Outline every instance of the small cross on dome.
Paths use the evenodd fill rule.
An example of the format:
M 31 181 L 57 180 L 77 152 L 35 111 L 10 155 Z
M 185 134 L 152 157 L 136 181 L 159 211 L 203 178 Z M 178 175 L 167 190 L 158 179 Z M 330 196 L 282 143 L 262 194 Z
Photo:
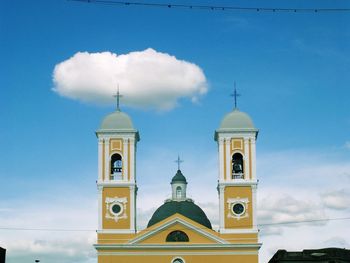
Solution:
M 179 154 L 177 160 L 174 161 L 178 164 L 178 170 L 180 170 L 180 164 L 185 161 L 181 160 Z
M 117 92 L 117 93 L 112 96 L 115 97 L 117 101 L 117 106 L 116 110 L 119 111 L 120 111 L 120 98 L 124 96 L 120 94 L 119 89 L 119 85 L 118 83 Z
M 234 82 L 234 93 L 230 95 L 230 96 L 234 97 L 235 109 L 237 109 L 237 97 L 241 96 L 241 94 L 237 93 L 236 86 L 236 82 Z

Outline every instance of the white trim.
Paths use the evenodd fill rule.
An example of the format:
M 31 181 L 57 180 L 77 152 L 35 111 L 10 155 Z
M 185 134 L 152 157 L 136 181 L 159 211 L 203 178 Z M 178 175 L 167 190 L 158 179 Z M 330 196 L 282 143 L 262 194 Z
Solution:
M 257 136 L 258 130 L 253 130 L 255 131 L 219 131 L 217 132 L 218 136 L 218 139 L 223 138 L 237 138 L 248 137 L 255 138 Z
M 104 140 L 102 138 L 98 138 L 98 181 L 102 181 L 103 179 L 103 172 L 102 167 L 103 167 L 102 163 L 103 157 L 102 159 L 103 155 L 103 144 Z
M 102 252 L 98 251 L 97 254 L 99 256 L 164 256 L 168 255 L 173 256 L 175 252 L 177 255 L 186 256 L 200 256 L 204 255 L 207 256 L 228 255 L 258 255 L 258 250 L 254 251 L 223 251 L 217 252 L 219 251 L 205 252 L 207 251 L 199 252 L 180 252 L 176 251 L 176 252 L 172 251 L 166 252 L 136 252 Z
M 245 137 L 244 138 L 244 154 L 245 152 L 244 161 L 244 177 L 246 180 L 250 180 L 252 177 L 251 178 L 250 167 L 251 161 L 249 157 L 251 153 L 250 154 L 249 145 L 249 138 Z
M 98 228 L 101 229 L 102 229 L 102 215 L 103 199 L 103 187 L 99 187 L 98 185 Z
M 257 176 L 256 178 L 256 142 L 255 137 L 252 137 L 250 142 L 251 144 L 251 157 L 252 157 L 251 161 L 252 165 L 251 178 L 252 180 L 256 180 Z
M 238 228 L 232 229 L 224 229 L 220 230 L 220 233 L 223 234 L 237 234 L 254 233 L 258 233 L 258 229 L 254 226 L 254 228 L 248 229 L 244 228 L 246 229 L 236 229 Z
M 135 244 L 144 240 L 156 234 L 177 223 L 179 223 L 191 230 L 196 232 L 208 238 L 221 244 L 227 244 L 228 242 L 212 234 L 206 232 L 181 219 L 177 217 L 173 219 L 156 228 L 153 230 L 149 231 L 142 235 L 128 242 L 128 244 Z
M 239 220 L 242 218 L 250 217 L 249 216 L 248 209 L 248 205 L 249 201 L 248 198 L 242 198 L 239 197 L 235 198 L 229 198 L 227 199 L 228 209 L 229 211 L 227 217 L 230 218 L 234 218 L 238 220 Z M 241 204 L 242 205 L 244 209 L 242 213 L 240 214 L 236 214 L 233 210 L 233 206 L 237 204 Z
M 242 248 L 246 249 L 249 248 L 253 249 L 260 248 L 262 244 L 260 243 L 228 243 L 224 244 L 173 244 L 169 245 L 159 244 L 93 244 L 96 249 L 116 250 L 119 249 L 123 250 L 127 249 L 134 250 L 151 249 L 162 250 L 166 250 L 170 249 L 172 253 L 176 250 L 184 250 L 203 249 L 207 250 L 212 249 L 218 249 L 224 251 L 213 251 L 214 253 L 227 252 L 226 249 L 238 249 Z M 197 252 L 190 251 L 187 253 L 195 253 Z M 204 253 L 208 251 L 199 252 L 199 253 Z M 155 252 L 150 252 L 153 253 Z M 167 253 L 169 252 L 164 252 Z
M 184 259 L 182 257 L 176 256 L 172 258 L 174 259 L 171 260 L 171 263 L 177 263 L 175 261 L 179 259 L 184 263 L 186 263 Z
M 122 159 L 123 163 L 122 180 L 124 181 L 128 181 L 128 168 L 129 164 L 128 155 L 128 139 L 123 138 L 123 154 Z
M 231 170 L 232 168 L 230 164 L 231 164 L 231 160 L 232 158 L 230 150 L 231 144 L 230 138 L 226 138 L 225 142 L 226 160 L 225 159 L 226 167 L 226 181 L 231 180 L 232 180 L 232 172 Z
M 252 221 L 253 219 L 252 223 L 254 228 L 258 227 L 257 226 L 257 195 L 256 197 L 257 193 L 257 185 L 253 185 L 255 186 L 252 186 Z
M 128 218 L 126 212 L 127 197 L 106 197 L 105 199 L 106 211 L 105 218 L 108 219 L 114 219 L 116 223 L 117 221 L 118 223 L 119 219 L 126 219 Z M 119 213 L 114 213 L 112 209 L 112 206 L 116 204 L 119 205 L 121 209 Z
M 218 140 L 219 154 L 219 179 L 220 181 L 224 180 L 224 149 L 224 140 L 225 139 L 221 138 Z
M 102 181 L 109 182 L 110 180 L 110 166 L 109 168 L 110 162 L 110 156 L 109 152 L 110 144 L 110 138 L 106 138 L 105 141 L 105 154 L 104 152 L 105 158 L 104 180 Z
M 135 232 L 130 230 L 131 229 L 100 229 L 96 231 L 99 234 L 135 234 Z
M 130 189 L 130 230 L 136 233 L 135 220 L 136 222 L 136 214 L 135 207 L 136 209 L 135 198 L 135 191 L 136 187 L 135 186 L 131 186 L 129 187 Z
M 224 207 L 224 197 L 225 187 L 221 185 L 218 186 L 219 194 L 219 229 L 224 229 L 225 225 L 223 224 L 225 223 L 224 216 L 225 218 L 224 211 L 225 211 Z
M 97 184 L 98 186 L 107 187 L 126 187 L 135 186 L 137 185 L 133 182 L 129 182 L 115 181 L 110 181 L 108 182 L 98 182 Z
M 257 181 L 253 180 L 255 181 L 250 180 L 238 179 L 233 180 L 235 181 L 226 182 L 228 181 L 219 182 L 219 185 L 228 186 L 248 186 L 257 185 Z
M 130 138 L 132 139 L 129 139 L 130 147 L 130 158 L 129 163 L 130 161 L 130 172 L 129 170 L 130 176 L 130 180 L 131 182 L 135 182 L 135 176 L 136 156 L 135 152 L 136 144 L 136 140 L 134 138 Z

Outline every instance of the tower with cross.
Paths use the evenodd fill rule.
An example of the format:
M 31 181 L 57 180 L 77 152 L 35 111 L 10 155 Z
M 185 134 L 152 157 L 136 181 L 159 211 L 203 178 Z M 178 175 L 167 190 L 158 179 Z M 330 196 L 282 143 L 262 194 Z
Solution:
M 256 202 L 256 192 L 258 183 L 256 173 L 256 142 L 258 131 L 249 115 L 237 109 L 237 97 L 241 95 L 237 93 L 236 87 L 234 87 L 234 93 L 230 96 L 234 96 L 235 108 L 223 118 L 219 127 L 215 132 L 215 140 L 218 146 L 219 172 L 218 184 L 219 200 L 219 230 L 221 234 L 239 238 L 245 238 L 257 241 L 258 239 Z
M 139 140 L 139 133 L 134 127 L 130 117 L 120 110 L 120 100 L 122 96 L 118 90 L 114 96 L 116 100 L 116 110 L 104 118 L 100 127 L 96 133 L 98 140 L 98 224 L 96 249 L 99 263 L 122 262 L 126 263 L 145 262 L 192 263 L 207 263 L 217 261 L 223 263 L 235 262 L 258 263 L 258 251 L 261 245 L 258 241 L 258 234 L 256 216 L 256 195 L 257 181 L 256 176 L 255 143 L 258 132 L 248 114 L 237 110 L 237 99 L 240 95 L 234 85 L 234 109 L 224 117 L 219 127 L 215 132 L 215 137 L 218 147 L 218 170 L 219 220 L 217 228 L 212 226 L 210 221 L 205 212 L 191 198 L 187 198 L 187 180 L 181 170 L 181 165 L 184 161 L 178 155 L 175 161 L 177 170 L 170 183 L 171 187 L 171 197 L 167 199 L 154 211 L 145 229 L 138 231 L 136 225 L 136 195 L 137 191 L 136 178 L 136 147 Z M 159 164 L 153 164 L 153 170 L 159 176 L 170 173 L 166 171 L 159 171 Z M 150 191 L 146 194 L 151 196 L 155 193 Z M 161 193 L 162 186 L 157 184 Z
M 117 101 L 117 106 L 115 111 L 107 115 L 103 120 L 100 127 L 96 132 L 98 140 L 98 178 L 97 182 L 98 192 L 98 209 L 99 213 L 98 220 L 98 228 L 97 232 L 99 238 L 107 238 L 113 235 L 129 235 L 136 232 L 136 194 L 137 190 L 136 179 L 136 147 L 139 140 L 139 133 L 134 127 L 130 117 L 125 113 L 120 110 L 120 97 L 119 86 L 115 97 Z

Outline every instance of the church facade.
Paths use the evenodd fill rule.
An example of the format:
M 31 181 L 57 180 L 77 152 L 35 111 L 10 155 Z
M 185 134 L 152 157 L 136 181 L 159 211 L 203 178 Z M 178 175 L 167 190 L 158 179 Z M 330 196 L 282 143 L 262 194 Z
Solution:
M 214 137 L 218 147 L 218 183 L 219 227 L 217 231 L 213 230 L 211 223 L 202 209 L 186 196 L 187 180 L 179 168 L 171 182 L 172 197 L 166 200 L 154 213 L 148 223 L 147 228 L 139 231 L 136 226 L 137 211 L 136 206 L 137 187 L 136 182 L 136 150 L 137 144 L 140 139 L 139 133 L 134 127 L 130 117 L 118 107 L 116 111 L 106 116 L 96 133 L 98 140 L 98 224 L 96 249 L 99 263 L 132 263 L 136 262 L 173 263 L 192 263 L 221 262 L 258 263 L 258 252 L 261 245 L 258 238 L 256 207 L 256 192 L 257 188 L 256 167 L 256 141 L 258 132 L 249 116 L 236 108 L 222 119 L 221 124 L 215 132 Z

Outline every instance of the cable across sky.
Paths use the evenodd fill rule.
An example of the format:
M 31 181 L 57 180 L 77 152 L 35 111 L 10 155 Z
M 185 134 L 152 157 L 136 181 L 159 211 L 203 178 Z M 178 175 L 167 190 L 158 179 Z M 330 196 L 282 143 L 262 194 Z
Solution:
M 283 12 L 306 13 L 316 13 L 320 12 L 324 13 L 331 12 L 350 12 L 350 8 L 292 8 L 270 7 L 263 7 L 259 6 L 255 7 L 241 6 L 233 6 L 229 5 L 225 6 L 217 5 L 206 5 L 184 4 L 178 4 L 170 2 L 169 3 L 149 2 L 120 1 L 108 0 L 68 0 L 70 1 L 87 3 L 94 4 L 108 5 L 127 6 L 137 6 L 159 8 L 173 8 L 182 9 L 197 10 L 220 11 L 235 11 L 258 12 Z
M 0 226 L 0 230 L 24 231 L 44 231 L 65 232 L 89 232 L 96 231 L 95 229 L 91 229 L 87 228 L 83 229 L 55 228 L 27 227 L 8 227 Z M 296 224 L 309 223 L 321 222 L 332 221 L 346 220 L 350 220 L 350 217 L 343 217 L 341 218 L 315 219 L 296 221 L 281 222 L 271 223 L 266 223 L 258 224 L 258 227 L 271 226 L 279 226 Z M 203 227 L 204 228 L 197 228 L 200 229 L 208 229 Z M 180 229 L 179 227 L 179 230 L 187 230 L 185 229 Z M 145 231 L 144 229 L 140 231 Z

